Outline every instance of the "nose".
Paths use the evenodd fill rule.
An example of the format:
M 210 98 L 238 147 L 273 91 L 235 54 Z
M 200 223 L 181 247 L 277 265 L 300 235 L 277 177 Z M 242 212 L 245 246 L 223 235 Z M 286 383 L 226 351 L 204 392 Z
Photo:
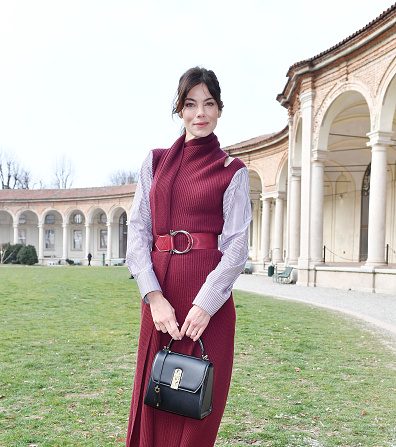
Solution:
M 204 116 L 205 115 L 204 106 L 203 104 L 198 104 L 197 107 L 197 116 L 200 117 Z

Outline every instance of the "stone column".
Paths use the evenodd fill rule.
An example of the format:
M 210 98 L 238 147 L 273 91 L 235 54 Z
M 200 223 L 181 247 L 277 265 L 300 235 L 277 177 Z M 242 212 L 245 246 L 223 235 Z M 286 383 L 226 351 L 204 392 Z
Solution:
M 310 206 L 311 198 L 311 166 L 313 123 L 313 107 L 314 91 L 305 91 L 300 96 L 302 124 L 301 167 L 301 192 L 300 247 L 300 255 L 298 259 L 298 265 L 299 269 L 308 270 L 309 266 L 310 250 L 310 214 L 311 210 Z M 302 285 L 308 285 L 308 277 L 299 273 L 298 279 L 298 283 Z
M 310 261 L 315 264 L 322 262 L 323 240 L 323 212 L 324 190 L 324 163 L 326 152 L 317 150 L 314 154 L 312 162 L 312 179 L 311 198 L 310 225 L 311 229 L 310 248 Z
M 393 144 L 391 138 L 392 134 L 387 132 L 381 132 L 377 131 L 366 134 L 371 138 L 368 144 L 372 149 L 370 185 L 369 212 L 368 235 L 368 255 L 366 265 L 371 266 L 385 264 L 385 243 L 386 221 L 386 196 L 387 166 L 387 148 Z
M 88 223 L 86 223 L 85 226 L 85 258 L 87 261 L 88 253 L 90 253 L 90 249 L 91 243 L 90 245 L 91 231 L 90 233 L 91 225 Z
M 263 262 L 270 262 L 270 214 L 271 198 L 263 198 L 262 220 L 262 224 L 261 231 L 262 232 L 261 239 L 262 254 L 263 258 Z
M 289 239 L 288 260 L 292 265 L 297 263 L 300 251 L 300 232 L 301 210 L 301 168 L 292 166 L 290 174 L 290 197 L 288 201 L 289 213 Z
M 13 225 L 13 231 L 14 229 L 13 238 L 13 242 L 14 244 L 18 244 L 19 235 L 18 232 L 18 223 L 17 223 Z
M 273 251 L 273 260 L 275 263 L 283 261 L 283 225 L 284 203 L 284 196 L 279 193 L 276 199 L 275 204 L 275 215 L 274 226 L 275 226 Z
M 255 199 L 252 203 L 253 230 L 252 241 L 253 248 L 252 253 L 253 260 L 257 261 L 258 255 L 258 224 L 259 206 L 259 202 Z
M 44 235 L 44 231 L 43 224 L 40 223 L 38 226 L 38 231 L 39 235 L 38 240 L 38 255 L 39 263 L 42 263 L 44 258 L 43 249 Z
M 112 227 L 111 222 L 108 221 L 106 225 L 107 225 L 107 248 L 106 261 L 109 266 L 111 265 L 112 249 Z
M 67 223 L 63 223 L 62 225 L 63 231 L 63 243 L 62 260 L 65 261 L 68 257 L 68 238 L 69 226 Z

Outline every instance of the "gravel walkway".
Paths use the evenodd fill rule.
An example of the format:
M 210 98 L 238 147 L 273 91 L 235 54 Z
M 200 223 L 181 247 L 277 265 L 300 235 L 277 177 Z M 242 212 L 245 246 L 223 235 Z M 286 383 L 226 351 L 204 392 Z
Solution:
M 391 335 L 392 339 L 396 340 L 396 295 L 349 291 L 330 288 L 316 287 L 308 287 L 298 286 L 294 284 L 278 284 L 273 282 L 271 278 L 263 275 L 240 275 L 233 288 L 278 298 L 299 301 L 345 313 L 372 324 Z

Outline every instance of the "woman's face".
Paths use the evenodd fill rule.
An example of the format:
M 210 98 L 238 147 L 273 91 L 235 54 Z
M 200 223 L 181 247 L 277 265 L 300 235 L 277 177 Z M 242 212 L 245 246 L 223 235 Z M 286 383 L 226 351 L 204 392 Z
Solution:
M 210 93 L 205 83 L 201 83 L 192 88 L 188 93 L 184 102 L 184 106 L 181 112 L 181 116 L 183 120 L 186 131 L 186 142 L 194 138 L 206 137 L 212 133 L 216 127 L 220 112 L 217 103 Z

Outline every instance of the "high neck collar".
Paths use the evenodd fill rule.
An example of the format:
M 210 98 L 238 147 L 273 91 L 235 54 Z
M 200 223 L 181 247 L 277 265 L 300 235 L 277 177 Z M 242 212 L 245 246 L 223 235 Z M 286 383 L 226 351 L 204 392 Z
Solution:
M 216 139 L 216 135 L 213 133 L 211 133 L 211 134 L 205 137 L 198 138 L 194 138 L 184 143 L 184 147 L 201 146 L 210 143 L 215 139 Z

